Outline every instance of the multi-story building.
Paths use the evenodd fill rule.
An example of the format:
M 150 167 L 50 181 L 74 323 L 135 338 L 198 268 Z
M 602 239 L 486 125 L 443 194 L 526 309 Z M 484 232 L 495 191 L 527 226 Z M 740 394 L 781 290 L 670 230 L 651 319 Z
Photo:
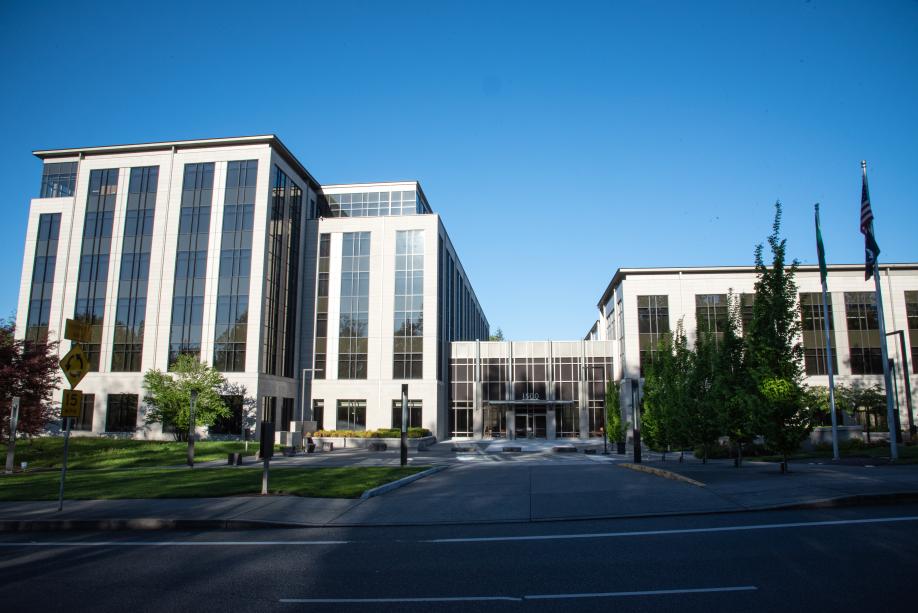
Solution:
M 630 417 L 635 402 L 639 400 L 645 365 L 653 361 L 661 339 L 681 322 L 689 343 L 693 343 L 699 331 L 719 332 L 726 323 L 728 295 L 732 294 L 739 301 L 740 317 L 744 326 L 751 320 L 756 271 L 753 266 L 693 268 L 624 268 L 617 270 L 598 302 L 599 318 L 585 338 L 611 341 L 614 346 L 614 379 L 622 381 L 622 409 Z M 883 385 L 883 369 L 874 280 L 864 281 L 864 265 L 833 265 L 828 267 L 828 307 L 833 370 L 838 384 Z M 893 376 L 901 423 L 908 430 L 908 405 L 903 377 L 909 377 L 914 407 L 918 395 L 918 264 L 882 264 L 880 270 L 886 331 L 903 330 L 907 353 L 903 357 L 898 334 L 887 339 L 888 354 L 894 365 Z M 802 265 L 795 278 L 798 288 L 805 376 L 809 385 L 828 386 L 827 354 L 825 350 L 822 288 L 818 266 Z M 902 372 L 906 361 L 909 372 Z
M 61 356 L 72 346 L 60 336 L 67 318 L 91 325 L 91 340 L 83 345 L 92 367 L 81 385 L 85 404 L 74 430 L 157 438 L 169 433 L 144 421 L 142 375 L 151 368 L 166 370 L 182 354 L 190 354 L 215 367 L 257 403 L 259 418 L 274 422 L 280 432 L 315 412 L 324 427 L 372 428 L 393 425 L 391 404 L 403 382 L 411 384 L 412 422 L 445 436 L 449 342 L 487 338 L 489 326 L 445 229 L 416 182 L 321 186 L 275 135 L 35 151 L 44 164 L 40 195 L 31 201 L 17 319 L 19 338 L 60 340 Z M 211 433 L 239 434 L 243 423 L 243 396 L 229 398 L 234 415 L 211 428 Z

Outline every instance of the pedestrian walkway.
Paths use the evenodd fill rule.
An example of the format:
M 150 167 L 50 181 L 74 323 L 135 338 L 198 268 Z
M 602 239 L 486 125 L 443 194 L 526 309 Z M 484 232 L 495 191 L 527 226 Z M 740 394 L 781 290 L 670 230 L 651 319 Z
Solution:
M 700 482 L 702 486 L 629 469 L 621 465 L 632 460 L 631 456 L 554 452 L 547 447 L 512 453 L 491 450 L 493 443 L 481 443 L 459 453 L 442 444 L 423 452 L 412 452 L 411 465 L 445 465 L 446 469 L 385 494 L 364 500 L 299 498 L 290 496 L 246 496 L 210 499 L 65 501 L 64 512 L 56 512 L 57 502 L 0 502 L 0 523 L 7 529 L 23 529 L 51 521 L 57 527 L 241 527 L 265 524 L 319 526 L 423 525 L 448 523 L 520 522 L 749 511 L 800 505 L 834 504 L 841 500 L 918 499 L 918 465 L 864 466 L 841 466 L 817 463 L 792 465 L 792 473 L 781 475 L 777 465 L 750 461 L 738 470 L 730 461 L 696 462 L 661 461 L 658 456 L 645 454 L 644 466 L 670 471 Z M 276 458 L 271 467 L 398 464 L 397 451 L 342 450 L 329 453 Z

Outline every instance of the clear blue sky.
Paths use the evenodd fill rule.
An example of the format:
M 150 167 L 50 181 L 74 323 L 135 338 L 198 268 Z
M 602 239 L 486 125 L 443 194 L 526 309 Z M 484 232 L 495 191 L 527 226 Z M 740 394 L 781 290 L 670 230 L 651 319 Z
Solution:
M 580 338 L 595 320 L 595 304 L 617 267 L 749 264 L 755 244 L 768 234 L 775 199 L 783 201 L 790 256 L 815 262 L 812 204 L 821 201 L 828 259 L 835 263 L 863 261 L 863 241 L 859 233 L 860 159 L 868 159 L 881 262 L 918 261 L 918 2 L 827 2 L 394 2 L 243 2 L 69 3 L 7 1 L 0 3 L 0 119 L 0 198 L 7 216 L 0 229 L 0 314 L 15 311 L 29 199 L 38 193 L 41 166 L 32 149 L 275 132 L 322 183 L 418 179 L 450 233 L 491 323 L 513 339 Z

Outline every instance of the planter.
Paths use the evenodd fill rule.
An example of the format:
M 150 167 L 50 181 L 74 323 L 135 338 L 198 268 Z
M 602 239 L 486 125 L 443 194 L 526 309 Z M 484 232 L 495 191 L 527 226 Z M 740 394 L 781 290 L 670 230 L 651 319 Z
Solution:
M 373 443 L 382 443 L 391 448 L 399 449 L 400 445 L 400 438 L 368 438 L 336 437 L 315 437 L 314 440 L 319 444 L 332 443 L 335 447 L 344 448 L 357 448 L 368 449 Z M 437 440 L 435 436 L 426 436 L 428 437 L 408 438 L 408 449 L 423 450 L 433 445 Z

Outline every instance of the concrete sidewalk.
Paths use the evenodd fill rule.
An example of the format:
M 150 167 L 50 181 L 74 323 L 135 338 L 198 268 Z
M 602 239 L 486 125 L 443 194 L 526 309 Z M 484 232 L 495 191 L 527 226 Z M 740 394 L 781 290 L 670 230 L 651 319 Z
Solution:
M 454 524 L 540 521 L 733 512 L 791 507 L 831 505 L 900 499 L 918 500 L 918 465 L 867 466 L 839 466 L 823 464 L 793 464 L 790 474 L 781 475 L 776 464 L 750 462 L 736 470 L 730 461 L 685 462 L 650 460 L 643 466 L 670 471 L 698 481 L 702 486 L 621 467 L 627 456 L 588 456 L 582 453 L 530 454 L 501 454 L 501 461 L 490 461 L 486 451 L 472 454 L 486 460 L 472 463 L 458 459 L 452 450 L 413 458 L 413 463 L 441 464 L 449 468 L 384 494 L 367 500 L 302 498 L 287 496 L 247 496 L 207 499 L 65 501 L 63 512 L 57 512 L 57 502 L 0 502 L 0 530 L 138 528 L 236 528 L 277 526 L 364 526 Z M 361 451 L 348 458 L 329 454 L 314 465 L 329 465 L 349 459 L 351 464 L 390 463 L 385 454 Z M 312 459 L 289 458 L 289 464 L 313 463 Z

